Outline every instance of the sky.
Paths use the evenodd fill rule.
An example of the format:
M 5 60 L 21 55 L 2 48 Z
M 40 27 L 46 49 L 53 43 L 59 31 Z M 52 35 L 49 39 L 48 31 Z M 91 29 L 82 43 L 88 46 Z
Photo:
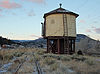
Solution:
M 41 22 L 45 21 L 44 20 L 43 17 L 44 13 L 46 13 L 55 9 L 59 8 L 59 3 L 62 3 L 62 8 L 66 8 L 65 9 L 76 13 L 80 15 L 79 16 L 76 20 L 76 24 L 77 34 L 84 34 L 94 39 L 99 40 L 100 40 L 100 8 L 100 0 L 0 0 L 0 36 L 10 39 L 17 40 L 33 40 L 41 37 Z

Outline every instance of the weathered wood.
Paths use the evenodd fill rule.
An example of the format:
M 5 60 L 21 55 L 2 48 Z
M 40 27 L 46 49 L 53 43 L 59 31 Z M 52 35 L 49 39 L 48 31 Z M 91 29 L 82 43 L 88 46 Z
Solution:
M 58 46 L 58 54 L 60 54 L 60 40 L 59 39 L 57 40 L 58 44 L 57 42 Z
M 43 32 L 44 30 L 43 38 L 47 39 L 47 52 L 49 52 L 61 54 L 70 54 L 75 52 L 75 47 L 76 31 L 76 19 L 79 15 L 73 12 L 69 11 L 67 11 L 67 10 L 60 7 L 61 8 L 59 8 L 48 13 L 44 14 L 44 26 L 43 30 L 44 28 Z
M 57 38 L 53 37 L 49 37 L 51 38 L 47 38 L 47 52 L 51 52 L 55 54 L 55 53 L 60 54 L 71 54 L 75 52 L 75 38 L 71 38 L 73 37 L 70 38 L 69 36 L 69 41 L 68 39 L 69 45 L 69 49 L 66 49 L 65 51 L 64 44 L 64 37 L 59 37 Z M 68 47 L 68 44 L 66 42 L 66 47 Z
M 49 45 L 49 40 L 47 38 L 47 54 L 49 51 L 49 47 L 48 49 Z
M 73 52 L 75 52 L 75 39 L 73 45 L 74 45 L 73 48 Z

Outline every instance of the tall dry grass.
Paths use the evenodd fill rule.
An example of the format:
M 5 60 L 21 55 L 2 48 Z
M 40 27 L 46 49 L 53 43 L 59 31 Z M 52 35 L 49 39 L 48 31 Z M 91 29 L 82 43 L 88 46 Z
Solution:
M 0 59 L 4 61 L 8 60 L 9 62 L 14 56 L 17 57 L 21 57 L 23 55 L 29 55 L 33 53 L 34 53 L 35 56 L 40 65 L 44 71 L 48 74 L 67 74 L 71 71 L 69 70 L 72 70 L 72 73 L 75 74 L 75 73 L 78 74 L 100 74 L 100 68 L 99 64 L 100 66 L 100 61 L 97 61 L 98 59 L 100 60 L 100 57 L 86 56 L 77 55 L 77 54 L 72 55 L 68 55 L 64 54 L 64 56 L 62 53 L 62 55 L 47 53 L 45 53 L 45 49 L 41 49 L 35 48 L 34 49 L 28 48 L 23 48 L 25 49 L 20 49 L 4 50 L 0 50 Z M 31 58 L 30 63 L 34 61 L 34 59 L 32 59 Z

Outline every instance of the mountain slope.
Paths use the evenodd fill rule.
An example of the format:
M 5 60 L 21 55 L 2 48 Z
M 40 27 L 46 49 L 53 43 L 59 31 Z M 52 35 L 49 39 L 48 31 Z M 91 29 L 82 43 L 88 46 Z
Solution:
M 4 38 L 0 36 L 0 45 L 7 44 L 11 45 L 9 44 L 15 44 L 15 42 L 13 42 L 13 41 L 6 38 Z
M 79 50 L 83 51 L 85 53 L 95 53 L 100 52 L 100 41 L 95 40 L 90 38 L 90 37 L 87 36 L 82 34 L 77 34 L 76 41 L 76 45 L 75 49 L 76 47 L 76 52 Z M 41 47 L 41 46 L 46 48 L 46 39 L 40 38 L 32 41 L 22 42 L 22 46 L 23 45 L 27 47 Z
M 81 50 L 85 53 L 100 53 L 100 41 L 92 39 L 91 38 L 87 36 L 82 34 L 78 34 L 76 40 L 76 51 Z

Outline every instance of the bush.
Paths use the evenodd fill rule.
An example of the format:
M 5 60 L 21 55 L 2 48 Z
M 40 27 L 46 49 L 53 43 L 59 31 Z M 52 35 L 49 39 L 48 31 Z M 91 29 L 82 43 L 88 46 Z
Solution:
M 0 56 L 0 60 L 3 60 L 3 56 L 1 54 Z
M 42 50 L 37 50 L 37 54 L 42 55 L 46 52 Z
M 71 56 L 71 59 L 78 61 L 85 61 L 86 59 L 84 56 L 75 54 Z
M 78 57 L 74 59 L 77 61 L 85 61 L 87 59 L 85 57 L 81 56 Z
M 16 52 L 13 54 L 15 57 L 19 57 L 23 55 L 25 53 L 21 52 Z
M 71 57 L 71 59 L 78 59 L 76 58 L 80 56 L 76 54 L 75 55 L 74 53 Z
M 91 66 L 91 65 L 95 65 L 95 62 L 92 60 L 89 59 L 84 62 L 86 63 Z
M 61 59 L 61 56 L 60 56 L 53 54 L 44 54 L 42 57 L 46 58 L 49 57 L 59 60 Z
M 6 54 L 4 57 L 5 60 L 11 60 L 13 57 L 13 55 L 11 54 Z
M 61 64 L 60 69 L 63 73 L 66 73 L 67 68 L 65 68 L 67 67 L 62 65 Z
M 59 58 L 63 61 L 70 61 L 71 59 L 71 57 L 69 56 L 62 56 Z
M 48 58 L 45 58 L 43 63 L 49 65 L 53 64 L 57 61 L 56 60 L 50 57 L 46 57 Z
M 41 57 L 37 54 L 35 54 L 35 57 L 36 61 L 40 61 L 41 59 Z M 33 56 L 34 56 L 34 55 L 33 54 Z
M 58 66 L 59 68 L 58 63 L 53 63 L 55 64 L 50 65 L 50 68 L 52 71 L 57 70 Z

